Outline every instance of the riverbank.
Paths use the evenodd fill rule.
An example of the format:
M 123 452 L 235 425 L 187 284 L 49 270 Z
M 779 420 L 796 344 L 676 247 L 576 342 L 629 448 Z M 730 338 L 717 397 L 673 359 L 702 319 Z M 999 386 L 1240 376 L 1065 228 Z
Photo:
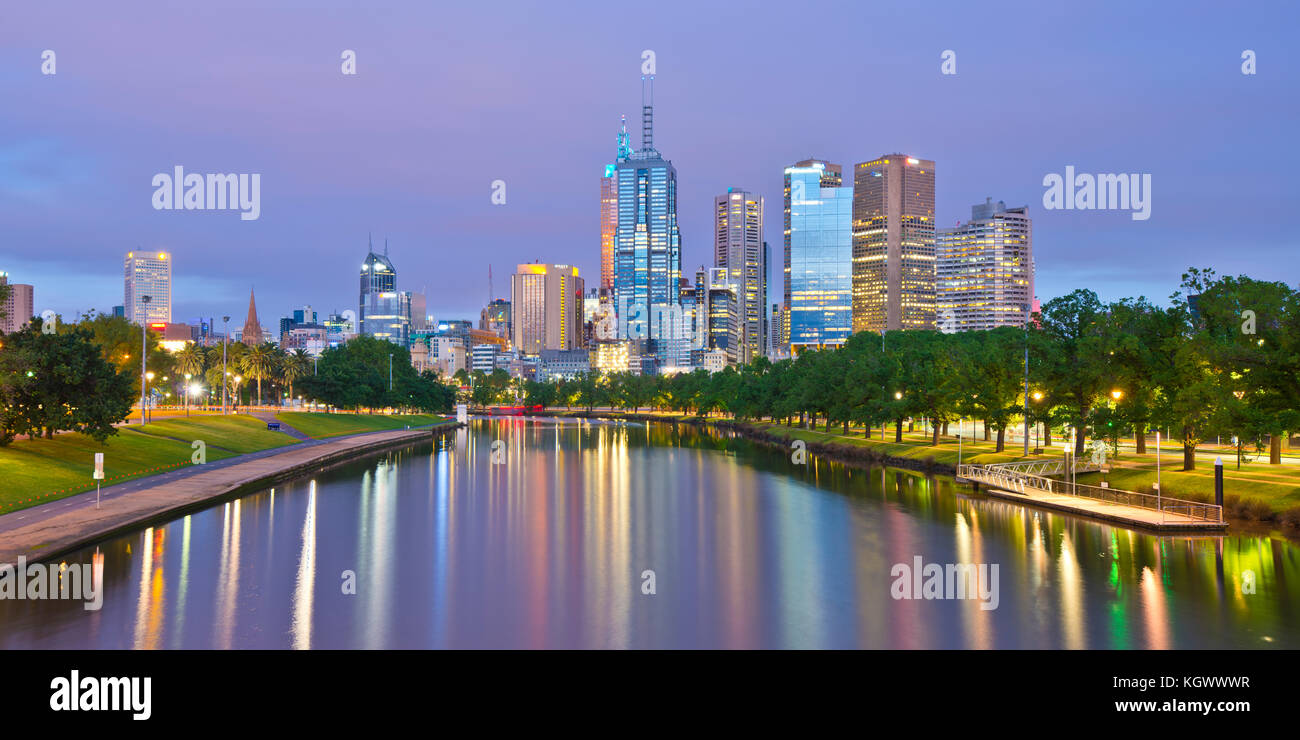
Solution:
M 1029 459 L 1042 460 L 1054 455 L 1032 455 L 1026 458 L 1018 454 L 992 452 L 988 443 L 966 444 L 961 454 L 951 440 L 937 447 L 920 444 L 896 443 L 787 426 L 770 422 L 741 422 L 733 419 L 647 413 L 599 411 L 551 411 L 547 414 L 564 417 L 619 419 L 705 426 L 734 432 L 748 439 L 788 451 L 795 440 L 804 440 L 807 451 L 834 461 L 864 467 L 883 465 L 955 477 L 959 453 L 963 464 L 987 464 Z M 1226 481 L 1224 516 L 1235 526 L 1252 528 L 1278 526 L 1288 538 L 1300 536 L 1300 494 L 1300 478 L 1288 483 L 1272 483 L 1261 480 L 1268 472 L 1252 472 L 1252 478 Z M 1165 469 L 1161 482 L 1162 491 L 1171 497 L 1209 503 L 1213 500 L 1212 477 L 1207 488 L 1205 472 L 1184 473 Z M 1114 487 L 1151 493 L 1156 475 L 1149 462 L 1141 461 L 1136 469 L 1114 468 L 1106 477 Z M 1095 484 L 1103 478 L 1097 473 L 1079 476 L 1079 482 Z M 1231 476 L 1234 471 L 1225 470 L 1225 476 Z
M 1044 459 L 1043 455 L 1025 457 L 1011 452 L 994 452 L 992 443 L 966 443 L 961 451 L 953 441 L 937 447 L 882 441 L 878 438 L 848 437 L 838 434 L 766 422 L 740 421 L 724 418 L 648 413 L 634 413 L 611 411 L 547 411 L 546 415 L 575 418 L 597 418 L 705 426 L 734 432 L 754 441 L 791 451 L 794 440 L 803 441 L 807 451 L 838 462 L 888 466 L 944 475 L 955 476 L 958 460 L 970 464 L 986 464 L 1031 459 Z
M 372 454 L 447 434 L 460 426 L 451 420 L 427 429 L 382 431 L 304 445 L 292 445 L 285 451 L 190 474 L 180 478 L 141 486 L 132 491 L 106 495 L 98 509 L 94 490 L 41 505 L 0 518 L 0 563 L 15 561 L 18 556 L 26 556 L 30 561 L 50 559 L 125 531 L 164 521 L 244 493 Z
M 160 418 L 145 425 L 122 425 L 102 443 L 80 433 L 65 432 L 48 439 L 19 439 L 0 449 L 0 514 L 7 514 L 96 489 L 92 476 L 95 454 L 104 454 L 104 486 L 151 477 L 189 467 L 201 441 L 203 454 L 209 464 L 246 454 L 298 444 L 305 439 L 317 439 L 365 432 L 396 430 L 433 425 L 444 417 L 425 415 L 369 415 L 286 412 L 258 412 L 226 415 L 206 414 Z M 282 421 L 282 431 L 267 430 L 267 421 Z

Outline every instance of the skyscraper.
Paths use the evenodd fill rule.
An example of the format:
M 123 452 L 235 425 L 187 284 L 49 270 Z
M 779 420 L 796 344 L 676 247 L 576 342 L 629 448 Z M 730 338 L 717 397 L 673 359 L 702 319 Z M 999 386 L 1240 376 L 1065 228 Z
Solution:
M 933 329 L 935 325 L 935 185 L 934 162 L 898 154 L 892 154 L 856 165 L 854 175 L 853 233 L 853 331 L 875 331 L 905 329 Z
M 767 300 L 766 287 L 767 260 L 766 245 L 763 239 L 764 199 L 760 196 L 731 187 L 727 194 L 715 196 L 715 266 L 726 270 L 727 281 L 735 285 L 738 291 L 741 334 L 738 347 L 734 351 L 738 362 L 747 363 L 754 357 L 766 354 L 766 306 Z
M 34 287 L 29 284 L 16 284 L 8 283 L 8 274 L 0 271 L 0 285 L 8 285 L 9 291 L 3 306 L 3 316 L 0 316 L 0 332 L 8 333 L 18 331 L 29 322 L 34 315 Z
M 642 147 L 615 165 L 617 197 L 617 223 L 614 246 L 614 285 L 616 310 L 619 316 L 619 338 L 660 339 L 660 325 L 651 321 L 651 314 L 670 306 L 679 309 L 678 285 L 681 274 L 680 237 L 677 220 L 677 184 L 675 167 L 655 149 L 653 137 L 653 76 L 643 77 Z
M 971 222 L 937 233 L 937 327 L 946 333 L 971 330 L 985 330 L 1003 326 L 1024 326 L 1034 294 L 1034 267 L 1032 253 L 1032 222 L 1025 207 L 1007 209 L 1003 201 L 993 202 L 989 197 L 985 203 L 972 206 Z
M 626 120 L 624 116 L 621 120 L 621 130 L 618 136 L 616 160 L 614 164 L 607 164 L 601 179 L 600 202 L 601 264 L 600 287 L 601 292 L 612 293 L 615 281 L 615 243 L 619 220 L 618 212 L 617 163 L 625 162 L 632 153 L 626 128 Z
M 512 343 L 516 351 L 537 356 L 543 349 L 566 350 L 581 348 L 583 339 L 582 318 L 584 285 L 577 268 L 569 265 L 534 264 L 519 264 L 511 282 L 511 304 Z
M 701 268 L 697 271 L 693 302 L 694 329 L 699 335 L 695 344 L 696 353 L 702 353 L 712 350 L 719 350 L 725 353 L 727 364 L 743 363 L 743 332 L 744 328 L 740 284 L 730 278 L 728 269 L 722 267 L 709 269 Z
M 406 345 L 409 340 L 410 316 L 410 297 L 401 295 L 396 288 L 396 271 L 387 254 L 387 248 L 382 256 L 374 252 L 372 244 L 360 271 L 360 289 L 357 333 L 378 337 L 397 344 Z
M 163 252 L 129 252 L 126 256 L 124 266 L 124 306 L 127 320 L 137 324 L 160 323 L 171 323 L 171 281 L 172 275 L 170 254 Z M 148 301 L 143 300 L 145 296 L 149 297 Z
M 478 329 L 489 331 L 503 338 L 509 339 L 511 335 L 510 329 L 511 305 L 510 301 L 503 299 L 494 299 L 482 310 Z
M 842 185 L 842 171 L 840 165 L 809 159 L 786 168 L 784 178 L 785 292 L 788 318 L 784 331 L 793 352 L 809 346 L 842 344 L 853 331 L 852 279 L 852 221 L 854 187 Z

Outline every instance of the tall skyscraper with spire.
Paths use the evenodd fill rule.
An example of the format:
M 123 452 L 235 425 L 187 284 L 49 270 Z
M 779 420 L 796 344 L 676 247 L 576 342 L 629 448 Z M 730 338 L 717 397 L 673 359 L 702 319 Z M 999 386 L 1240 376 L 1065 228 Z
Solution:
M 617 222 L 614 245 L 614 279 L 615 309 L 619 317 L 619 338 L 668 340 L 677 329 L 654 319 L 665 314 L 668 306 L 680 310 L 681 245 L 677 217 L 677 181 L 675 167 L 655 149 L 653 134 L 653 75 L 643 76 L 642 143 L 640 150 L 628 153 L 626 159 L 615 164 Z
M 615 252 L 614 247 L 618 224 L 617 164 L 627 160 L 632 152 L 626 127 L 626 118 L 621 116 L 621 128 L 618 138 L 617 154 L 615 163 L 606 165 L 601 179 L 600 198 L 601 261 L 600 288 L 603 293 L 613 293 L 615 277 Z
M 250 298 L 247 316 L 241 336 L 241 342 L 248 346 L 255 346 L 260 344 L 265 340 L 257 314 L 255 302 L 254 291 L 250 287 Z

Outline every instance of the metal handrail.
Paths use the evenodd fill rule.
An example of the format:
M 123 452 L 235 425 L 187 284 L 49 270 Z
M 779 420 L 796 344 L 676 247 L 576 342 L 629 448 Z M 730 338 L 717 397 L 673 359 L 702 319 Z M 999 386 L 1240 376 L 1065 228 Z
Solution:
M 958 466 L 958 478 L 979 481 L 1012 491 L 1025 492 L 1030 489 L 1115 503 L 1167 513 L 1177 513 L 1193 518 L 1222 523 L 1223 519 L 1222 507 L 1217 505 L 1112 488 L 1065 482 L 1015 469 L 1016 463 L 985 466 L 965 464 Z

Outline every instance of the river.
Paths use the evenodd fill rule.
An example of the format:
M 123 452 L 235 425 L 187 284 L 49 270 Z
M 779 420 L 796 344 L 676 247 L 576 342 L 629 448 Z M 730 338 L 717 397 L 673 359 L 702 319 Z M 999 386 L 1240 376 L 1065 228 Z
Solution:
M 357 461 L 101 543 L 65 557 L 69 565 L 103 557 L 102 608 L 88 611 L 78 600 L 0 600 L 0 648 L 37 648 L 1286 648 L 1300 648 L 1300 546 L 1283 538 L 1229 531 L 1228 536 L 1160 537 L 985 497 L 944 478 L 891 468 L 859 469 L 812 457 L 798 465 L 790 454 L 715 431 L 614 421 L 481 419 L 451 436 Z M 974 565 L 981 578 L 962 594 L 941 577 L 926 599 L 930 567 Z

